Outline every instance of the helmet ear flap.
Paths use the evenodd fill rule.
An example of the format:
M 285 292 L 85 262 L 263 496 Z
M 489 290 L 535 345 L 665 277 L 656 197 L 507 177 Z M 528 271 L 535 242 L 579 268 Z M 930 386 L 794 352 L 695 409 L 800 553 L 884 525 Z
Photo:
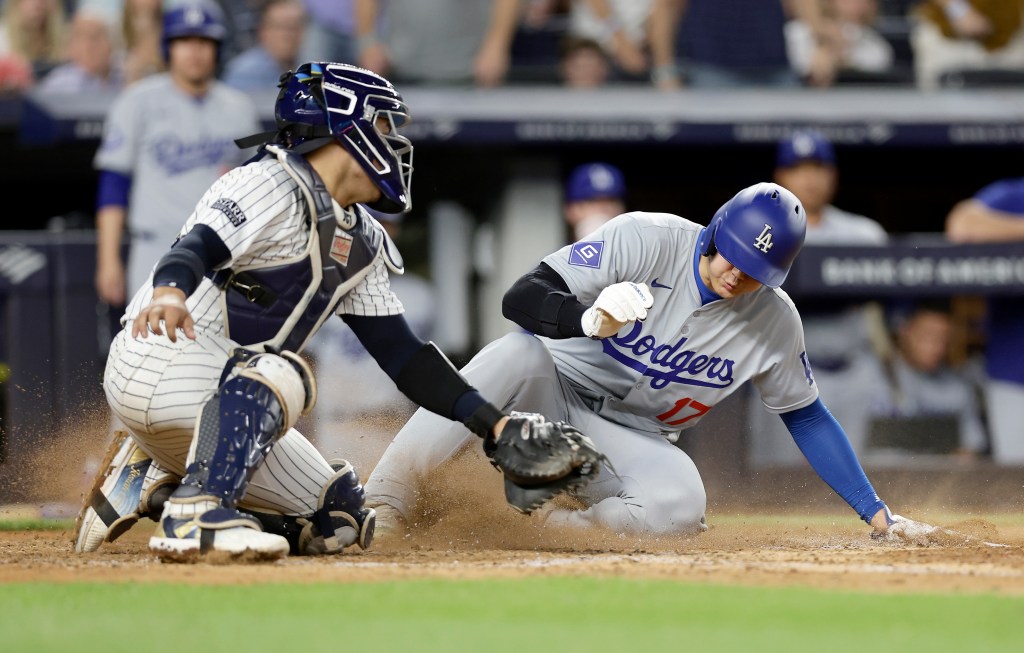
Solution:
M 717 248 L 715 242 L 715 236 L 719 225 L 715 224 L 710 234 L 708 234 L 707 241 L 701 254 L 703 257 L 713 257 L 717 252 Z

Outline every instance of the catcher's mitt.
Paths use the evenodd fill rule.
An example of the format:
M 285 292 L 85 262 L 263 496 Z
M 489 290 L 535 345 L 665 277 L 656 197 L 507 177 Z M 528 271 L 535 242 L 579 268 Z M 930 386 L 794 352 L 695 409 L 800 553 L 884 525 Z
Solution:
M 514 411 L 497 441 L 485 437 L 484 449 L 492 464 L 503 473 L 506 498 L 509 504 L 521 512 L 528 514 L 559 494 L 576 490 L 586 485 L 599 472 L 599 462 L 610 466 L 606 457 L 598 451 L 590 439 L 573 426 L 564 422 L 551 422 L 539 414 Z

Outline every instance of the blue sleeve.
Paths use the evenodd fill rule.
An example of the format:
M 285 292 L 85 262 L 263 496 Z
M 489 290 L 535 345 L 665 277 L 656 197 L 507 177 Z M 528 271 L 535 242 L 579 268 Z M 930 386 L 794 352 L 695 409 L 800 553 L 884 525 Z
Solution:
M 127 207 L 129 195 L 133 179 L 128 175 L 108 170 L 104 170 L 100 173 L 96 204 L 97 210 L 106 206 L 116 206 Z
M 806 407 L 780 415 L 799 448 L 819 476 L 856 511 L 865 522 L 869 522 L 876 513 L 886 506 L 878 496 L 863 470 L 843 429 L 820 399 Z

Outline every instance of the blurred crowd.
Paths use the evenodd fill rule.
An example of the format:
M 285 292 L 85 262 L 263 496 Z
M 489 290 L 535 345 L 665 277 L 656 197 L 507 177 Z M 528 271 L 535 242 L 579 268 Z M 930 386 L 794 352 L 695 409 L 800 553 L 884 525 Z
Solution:
M 1024 82 L 1024 0 L 205 0 L 216 17 L 197 38 L 209 42 L 210 70 L 203 71 L 201 43 L 176 47 L 182 54 L 170 57 L 172 45 L 196 37 L 196 32 L 166 34 L 165 11 L 197 0 L 0 0 L 0 91 L 56 93 L 119 92 L 94 166 L 101 173 L 96 205 L 99 249 L 96 289 L 100 299 L 115 308 L 137 286 L 152 257 L 143 254 L 147 238 L 162 248 L 181 224 L 163 213 L 186 216 L 201 191 L 241 157 L 229 145 L 235 139 L 258 131 L 255 113 L 233 110 L 234 119 L 218 123 L 213 99 L 204 104 L 209 116 L 195 114 L 200 103 L 170 99 L 172 84 L 188 98 L 213 97 L 227 106 L 240 106 L 249 100 L 241 91 L 273 89 L 281 74 L 308 60 L 353 62 L 405 85 L 483 86 L 537 84 L 583 89 L 608 85 L 648 86 L 668 92 L 684 88 L 853 86 L 854 84 L 895 84 L 927 90 Z M 993 457 L 998 463 L 1024 464 L 1024 314 L 1017 303 L 995 299 L 985 310 L 987 350 L 968 351 L 958 344 L 968 313 L 957 303 L 822 303 L 802 309 L 809 357 L 825 400 L 841 421 L 858 455 L 893 452 L 947 453 L 961 458 Z M 819 132 L 795 132 L 778 144 L 776 168 L 764 172 L 794 192 L 808 211 L 808 244 L 884 245 L 890 240 L 883 224 L 834 206 L 840 162 L 831 143 Z M 581 239 L 611 217 L 630 209 L 672 210 L 672 207 L 640 206 L 627 195 L 628 180 L 611 161 L 592 161 L 565 173 L 562 212 L 567 243 Z M 949 241 L 1024 241 L 1024 181 L 1000 179 L 952 209 L 946 226 Z M 368 404 L 346 406 L 344 414 L 320 414 L 325 423 L 356 422 L 362 430 L 384 404 L 406 413 L 413 409 L 382 374 L 351 373 L 369 360 L 351 335 L 326 329 L 311 351 L 332 383 L 376 387 Z M 750 451 L 756 464 L 798 463 L 801 456 L 780 421 L 760 423 Z M 405 277 L 401 293 L 425 339 L 438 330 L 437 294 L 425 278 Z M 144 161 L 132 145 L 168 134 L 181 139 L 174 163 L 167 157 Z M 182 120 L 203 121 L 204 131 L 129 119 L 135 111 L 158 105 Z M 130 233 L 139 270 L 121 260 L 122 235 Z M 403 216 L 376 216 L 397 236 Z M 211 133 L 227 154 L 212 156 Z M 168 165 L 188 172 L 177 177 L 165 173 Z M 187 144 L 185 136 L 195 134 L 203 143 Z
M 751 86 L 825 87 L 867 83 L 903 85 L 923 89 L 1014 83 L 1024 77 L 1023 0 L 216 0 L 225 18 L 228 33 L 222 45 L 220 75 L 225 82 L 240 88 L 265 88 L 276 76 L 306 60 L 354 62 L 403 84 L 475 85 L 482 87 L 524 83 L 586 88 L 614 84 L 647 84 L 662 89 Z M 15 92 L 33 87 L 69 92 L 116 89 L 166 67 L 161 52 L 161 11 L 178 0 L 1 0 L 0 89 Z

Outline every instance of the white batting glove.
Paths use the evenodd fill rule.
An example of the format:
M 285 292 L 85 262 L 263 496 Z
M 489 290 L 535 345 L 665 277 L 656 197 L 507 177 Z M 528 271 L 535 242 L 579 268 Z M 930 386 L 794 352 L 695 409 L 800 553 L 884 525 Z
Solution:
M 894 514 L 889 518 L 891 522 L 884 531 L 876 531 L 871 534 L 872 538 L 880 541 L 924 545 L 937 542 L 941 533 L 940 529 L 927 523 L 916 521 Z
M 647 310 L 653 306 L 654 301 L 653 296 L 645 283 L 621 282 L 607 287 L 600 293 L 593 305 L 584 312 L 581 322 L 584 334 L 593 339 L 606 338 L 616 334 L 625 324 L 638 320 L 643 321 L 647 316 Z

